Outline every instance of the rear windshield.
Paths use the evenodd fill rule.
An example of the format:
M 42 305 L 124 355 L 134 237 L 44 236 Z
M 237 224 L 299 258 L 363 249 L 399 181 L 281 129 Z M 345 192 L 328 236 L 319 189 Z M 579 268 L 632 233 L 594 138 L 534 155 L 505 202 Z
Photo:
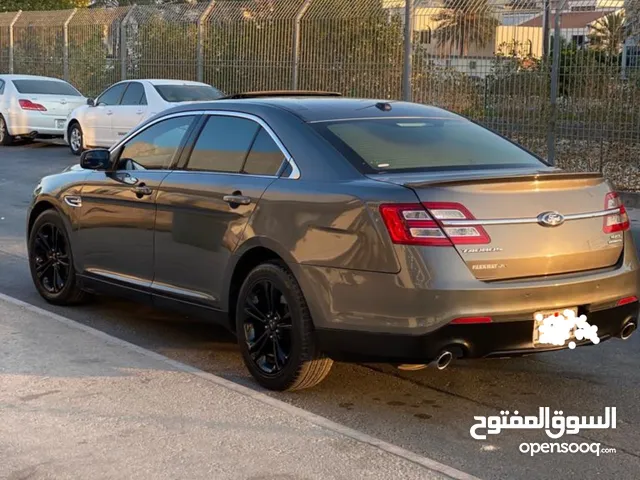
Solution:
M 223 96 L 220 91 L 210 86 L 192 85 L 155 85 L 155 89 L 164 100 L 171 103 L 195 101 L 207 101 L 219 99 Z
M 38 80 L 24 79 L 22 80 L 14 80 L 12 81 L 15 87 L 20 94 L 45 94 L 71 96 L 82 96 L 76 89 L 66 82 L 50 80 Z
M 367 119 L 314 123 L 313 127 L 351 161 L 362 173 L 405 172 L 435 170 L 451 170 L 532 167 L 544 165 L 542 161 L 527 151 L 494 133 L 470 121 L 458 118 L 448 119 Z

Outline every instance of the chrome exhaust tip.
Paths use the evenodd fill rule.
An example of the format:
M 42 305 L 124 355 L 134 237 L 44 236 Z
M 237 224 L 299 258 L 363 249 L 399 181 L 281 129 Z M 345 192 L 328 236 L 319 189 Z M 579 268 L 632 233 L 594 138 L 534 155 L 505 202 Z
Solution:
M 626 340 L 633 334 L 637 327 L 636 323 L 634 322 L 628 322 L 623 328 L 620 334 L 620 338 L 624 340 Z
M 445 350 L 439 354 L 436 358 L 430 365 L 435 367 L 439 370 L 443 370 L 447 368 L 453 359 L 453 353 L 447 350 Z

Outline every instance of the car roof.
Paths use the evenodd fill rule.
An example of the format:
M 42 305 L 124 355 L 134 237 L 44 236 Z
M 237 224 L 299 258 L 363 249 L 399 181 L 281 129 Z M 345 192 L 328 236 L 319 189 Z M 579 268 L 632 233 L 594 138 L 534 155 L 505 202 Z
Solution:
M 410 117 L 419 118 L 441 118 L 454 119 L 459 117 L 451 112 L 437 107 L 410 102 L 381 99 L 374 99 L 339 97 L 270 97 L 218 100 L 178 106 L 164 112 L 171 113 L 180 111 L 226 109 L 233 109 L 245 106 L 282 109 L 294 114 L 306 122 L 318 122 L 345 119 Z
M 142 81 L 147 82 L 153 85 L 189 85 L 210 86 L 206 84 L 201 82 L 190 81 L 177 79 L 132 79 L 124 81 Z
M 20 79 L 29 80 L 46 80 L 57 81 L 67 83 L 66 81 L 58 78 L 42 76 L 31 75 L 11 74 L 0 74 L 0 78 L 7 80 L 22 80 Z

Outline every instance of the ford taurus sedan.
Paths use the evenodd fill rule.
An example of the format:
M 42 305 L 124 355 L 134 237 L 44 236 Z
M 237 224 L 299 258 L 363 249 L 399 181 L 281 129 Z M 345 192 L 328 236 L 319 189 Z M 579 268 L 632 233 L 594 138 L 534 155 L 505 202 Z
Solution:
M 143 123 L 109 149 L 83 152 L 80 165 L 43 179 L 35 190 L 27 221 L 29 260 L 35 288 L 50 303 L 66 305 L 82 301 L 87 293 L 114 294 L 164 307 L 200 313 L 234 331 L 247 368 L 261 385 L 277 391 L 312 387 L 326 377 L 334 360 L 445 366 L 453 359 L 512 356 L 591 345 L 613 337 L 628 338 L 636 328 L 638 313 L 638 262 L 625 209 L 609 183 L 598 174 L 562 172 L 498 135 L 466 119 L 442 109 L 410 103 L 322 96 L 269 95 L 174 107 Z M 597 339 L 578 334 L 576 325 L 562 341 L 546 340 L 540 319 L 578 318 L 597 329 Z

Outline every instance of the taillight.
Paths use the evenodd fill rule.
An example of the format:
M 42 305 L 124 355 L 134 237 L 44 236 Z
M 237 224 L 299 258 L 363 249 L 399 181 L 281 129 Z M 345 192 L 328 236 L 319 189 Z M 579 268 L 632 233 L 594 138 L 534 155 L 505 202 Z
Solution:
M 606 216 L 603 221 L 603 232 L 607 234 L 624 231 L 628 230 L 630 226 L 629 222 L 629 218 L 625 208 L 617 193 L 611 192 L 605 196 L 605 210 L 619 208 L 619 213 Z
M 616 305 L 616 306 L 620 306 L 636 302 L 638 301 L 638 298 L 635 296 L 628 296 L 630 297 L 625 297 L 619 300 L 618 301 Z
M 469 220 L 475 220 L 475 218 L 468 209 L 459 203 L 447 202 L 430 202 L 424 204 L 428 211 L 443 229 L 447 237 L 455 244 L 487 244 L 491 241 L 489 236 L 483 227 L 479 225 L 475 225 Z M 465 225 L 447 225 L 447 220 L 458 220 L 465 221 Z
M 20 107 L 24 110 L 35 111 L 47 111 L 47 110 L 43 105 L 35 103 L 29 100 L 25 99 L 20 99 L 19 102 Z
M 490 242 L 490 238 L 484 229 L 478 225 L 446 225 L 446 220 L 476 220 L 467 209 L 458 203 L 438 203 L 412 204 L 385 204 L 380 206 L 380 212 L 393 242 L 397 244 L 403 244 L 433 246 L 450 246 L 454 244 L 485 244 Z

